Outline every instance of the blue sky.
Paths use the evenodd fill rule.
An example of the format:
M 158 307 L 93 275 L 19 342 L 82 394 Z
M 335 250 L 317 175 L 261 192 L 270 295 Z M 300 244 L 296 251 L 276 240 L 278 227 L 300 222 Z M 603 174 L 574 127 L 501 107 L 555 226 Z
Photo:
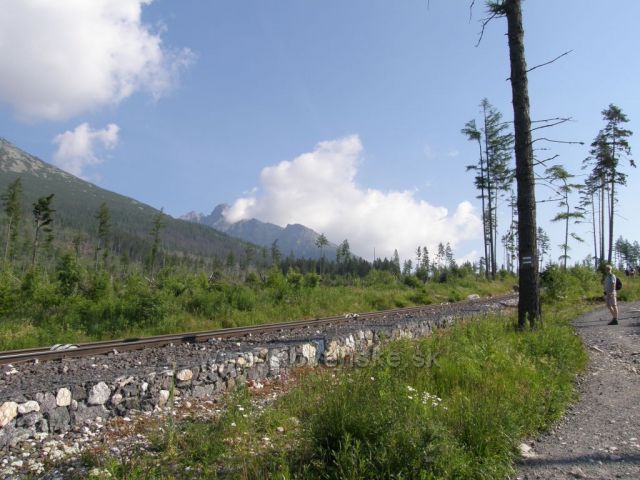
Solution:
M 191 210 L 209 213 L 217 203 L 231 203 L 230 219 L 255 217 L 281 224 L 299 222 L 325 233 L 336 243 L 347 237 L 358 254 L 370 257 L 374 249 L 387 256 L 397 247 L 403 259 L 411 256 L 415 246 L 449 241 L 458 258 L 480 253 L 479 204 L 466 165 L 476 161 L 476 148 L 459 133 L 467 120 L 479 118 L 478 105 L 484 96 L 510 120 L 511 112 L 506 23 L 499 18 L 488 26 L 481 44 L 476 47 L 484 5 L 477 1 L 470 21 L 468 0 L 443 0 L 322 0 L 224 1 L 60 0 L 42 8 L 42 2 L 0 0 L 0 60 L 5 67 L 0 83 L 0 134 L 22 148 L 110 190 L 133 197 L 177 217 Z M 613 102 L 629 116 L 632 131 L 640 118 L 640 97 L 637 92 L 640 3 L 630 0 L 612 2 L 525 0 L 526 52 L 529 66 L 545 62 L 571 49 L 573 53 L 529 75 L 532 119 L 571 116 L 572 122 L 544 132 L 550 138 L 586 142 L 586 146 L 547 145 L 550 149 L 539 156 L 560 155 L 556 161 L 578 175 L 589 144 L 603 125 L 600 111 Z M 629 184 L 621 194 L 615 235 L 640 240 L 635 209 L 640 192 L 638 172 L 629 170 Z M 554 246 L 562 242 L 559 225 L 549 225 L 553 204 L 540 204 L 539 222 L 551 235 Z M 592 250 L 589 245 L 575 245 L 573 259 L 579 260 Z M 548 198 L 549 192 L 542 187 L 537 199 Z M 590 235 L 584 227 L 576 229 L 584 238 Z

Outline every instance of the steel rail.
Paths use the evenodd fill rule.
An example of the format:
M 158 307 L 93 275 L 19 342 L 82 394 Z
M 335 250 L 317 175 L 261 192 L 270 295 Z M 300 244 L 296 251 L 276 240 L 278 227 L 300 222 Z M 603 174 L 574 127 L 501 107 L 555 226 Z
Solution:
M 80 357 L 135 350 L 153 347 L 160 347 L 172 344 L 205 342 L 211 339 L 225 339 L 249 336 L 277 331 L 293 330 L 297 328 L 307 328 L 330 325 L 355 320 L 361 321 L 373 319 L 427 312 L 433 313 L 453 305 L 459 306 L 492 303 L 501 303 L 518 297 L 516 293 L 502 296 L 456 302 L 452 304 L 436 305 L 425 305 L 353 314 L 339 315 L 312 319 L 289 321 L 204 331 L 160 335 L 151 337 L 131 338 L 93 342 L 73 345 L 71 349 L 59 350 L 53 350 L 49 347 L 33 348 L 0 352 L 0 365 L 15 364 L 33 361 L 43 361 L 61 359 L 67 357 Z

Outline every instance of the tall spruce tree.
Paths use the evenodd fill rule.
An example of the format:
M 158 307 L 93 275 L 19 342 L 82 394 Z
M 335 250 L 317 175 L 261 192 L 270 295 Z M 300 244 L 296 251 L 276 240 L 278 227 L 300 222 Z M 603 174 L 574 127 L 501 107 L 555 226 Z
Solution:
M 614 244 L 614 222 L 617 200 L 617 186 L 626 186 L 627 174 L 620 170 L 620 160 L 626 159 L 633 168 L 636 162 L 630 158 L 631 150 L 628 139 L 632 135 L 632 131 L 623 127 L 629 120 L 618 106 L 611 104 L 601 112 L 606 125 L 598 134 L 591 146 L 590 156 L 584 161 L 592 167 L 590 178 L 590 184 L 599 184 L 600 222 L 600 255 L 601 263 L 604 256 L 605 232 L 608 232 L 607 263 L 611 263 Z
M 597 268 L 600 262 L 598 258 L 602 258 L 599 254 L 599 241 L 600 237 L 599 232 L 599 214 L 598 210 L 599 202 L 598 197 L 599 191 L 598 180 L 591 173 L 586 179 L 580 190 L 580 197 L 578 206 L 575 208 L 583 214 L 583 219 L 578 223 L 590 223 L 593 243 L 594 255 L 593 253 L 594 268 Z
M 568 252 L 570 248 L 569 241 L 570 234 L 569 229 L 570 220 L 579 220 L 584 217 L 583 213 L 578 210 L 572 209 L 570 204 L 569 195 L 575 190 L 581 188 L 581 185 L 570 183 L 570 179 L 576 177 L 571 174 L 561 165 L 555 165 L 546 169 L 546 175 L 551 183 L 559 183 L 556 191 L 560 196 L 558 203 L 558 207 L 562 210 L 550 221 L 555 222 L 564 222 L 564 242 L 560 246 L 563 252 L 560 258 L 564 269 L 566 270 L 569 257 Z M 583 241 L 573 233 L 572 236 L 576 241 Z
M 45 243 L 50 244 L 53 238 L 52 231 L 53 213 L 56 211 L 52 209 L 51 204 L 54 194 L 49 194 L 51 195 L 40 197 L 33 205 L 33 212 L 35 227 L 32 256 L 32 266 L 36 266 L 37 254 L 40 241 L 40 233 L 46 234 Z
M 321 251 L 321 260 L 320 258 L 321 266 L 321 274 L 324 274 L 324 268 L 325 260 L 324 251 L 324 247 L 328 245 L 329 243 L 324 233 L 321 233 L 317 238 L 315 242 L 316 247 L 320 249 Z
M 461 131 L 471 141 L 476 141 L 479 146 L 479 160 L 477 164 L 468 165 L 467 170 L 476 170 L 475 184 L 480 193 L 479 197 L 482 203 L 485 252 L 486 263 L 490 269 L 490 276 L 495 279 L 497 270 L 497 249 L 498 235 L 497 231 L 498 205 L 499 199 L 511 186 L 513 179 L 513 171 L 510 166 L 513 136 L 508 130 L 508 124 L 502 120 L 502 114 L 493 107 L 485 97 L 480 104 L 483 128 L 477 129 L 475 120 L 469 121 Z M 489 273 L 487 268 L 487 278 Z
M 537 238 L 538 258 L 540 263 L 539 268 L 543 267 L 545 255 L 549 252 L 550 244 L 550 239 L 548 235 L 542 227 L 537 227 Z
M 10 183 L 6 191 L 1 198 L 6 219 L 6 236 L 4 254 L 4 262 L 11 261 L 15 249 L 20 225 L 22 218 L 22 188 L 21 179 L 19 178 Z
M 95 259 L 94 257 L 96 271 L 99 268 L 100 253 L 103 249 L 102 257 L 103 265 L 106 265 L 108 254 L 108 241 L 111 229 L 110 217 L 110 213 L 106 203 L 102 203 L 96 216 L 98 221 L 97 238 L 97 242 L 95 252 Z
M 153 218 L 152 229 L 150 233 L 152 240 L 152 248 L 150 254 L 150 270 L 152 274 L 155 272 L 155 266 L 158 255 L 160 251 L 161 244 L 161 240 L 160 236 L 161 232 L 165 225 L 164 218 L 163 207 Z

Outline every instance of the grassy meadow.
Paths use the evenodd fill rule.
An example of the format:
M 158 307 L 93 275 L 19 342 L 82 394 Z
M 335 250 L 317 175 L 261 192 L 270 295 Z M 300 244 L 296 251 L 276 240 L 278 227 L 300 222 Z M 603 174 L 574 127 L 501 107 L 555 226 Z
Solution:
M 61 266 L 54 275 L 34 269 L 18 279 L 7 270 L 0 275 L 0 350 L 6 350 L 65 343 L 73 343 L 240 326 L 394 308 L 413 305 L 458 301 L 466 298 L 470 294 L 491 295 L 509 292 L 516 281 L 510 274 L 497 281 L 479 280 L 472 274 L 450 277 L 444 282 L 422 282 L 413 276 L 395 276 L 385 271 L 371 271 L 365 278 L 339 276 L 323 278 L 313 273 L 302 274 L 290 270 L 286 275 L 274 267 L 262 279 L 251 273 L 242 281 L 212 281 L 204 274 L 163 270 L 151 280 L 141 273 L 133 272 L 122 278 L 102 272 L 88 272 L 71 263 Z

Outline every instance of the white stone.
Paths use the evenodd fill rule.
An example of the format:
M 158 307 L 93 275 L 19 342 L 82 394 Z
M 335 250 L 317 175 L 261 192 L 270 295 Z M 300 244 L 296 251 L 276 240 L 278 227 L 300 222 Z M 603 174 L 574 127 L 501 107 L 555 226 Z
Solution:
M 143 382 L 141 386 L 141 390 L 144 392 L 146 392 L 148 388 L 149 384 L 147 382 Z
M 40 410 L 40 406 L 38 402 L 31 400 L 33 401 L 28 401 L 22 404 L 18 405 L 18 413 L 22 415 L 33 412 L 39 412 Z
M 13 420 L 18 414 L 18 403 L 10 401 L 8 402 L 4 402 L 0 407 L 0 428 L 3 427 Z
M 183 369 L 177 373 L 176 378 L 180 381 L 188 381 L 192 379 L 193 377 L 193 373 L 191 370 L 187 369 Z
M 116 380 L 117 385 L 121 388 L 133 382 L 134 380 L 135 379 L 131 376 L 125 378 L 121 377 Z
M 123 400 L 123 396 L 119 393 L 115 393 L 111 398 L 111 402 L 113 405 L 117 405 L 121 403 Z
M 67 406 L 71 405 L 72 395 L 70 390 L 66 388 L 63 387 L 58 390 L 56 397 L 56 404 L 60 407 Z
M 280 360 L 278 356 L 276 355 L 271 355 L 268 360 L 269 364 L 269 369 L 270 373 L 274 375 L 278 375 L 280 371 Z
M 316 354 L 317 350 L 315 345 L 306 343 L 302 345 L 302 355 L 305 360 L 307 365 L 312 367 L 317 365 Z
M 522 457 L 527 458 L 532 458 L 536 456 L 536 455 L 531 446 L 525 443 L 521 443 L 519 446 L 520 452 Z
M 169 390 L 160 390 L 159 395 L 158 406 L 162 407 L 166 405 L 170 396 L 170 394 Z
M 88 405 L 102 405 L 108 401 L 110 397 L 111 390 L 107 384 L 103 382 L 99 382 L 98 384 L 94 385 L 91 389 L 88 400 Z

